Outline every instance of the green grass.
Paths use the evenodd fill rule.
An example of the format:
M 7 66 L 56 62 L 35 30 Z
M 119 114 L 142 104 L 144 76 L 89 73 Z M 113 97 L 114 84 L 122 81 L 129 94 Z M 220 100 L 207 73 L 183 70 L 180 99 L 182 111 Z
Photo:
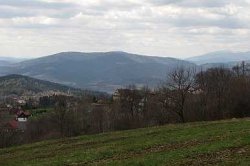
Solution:
M 157 127 L 115 132 L 56 140 L 47 141 L 10 148 L 0 150 L 0 165 L 8 166 L 9 165 L 26 165 L 24 166 L 35 165 L 49 166 L 58 165 L 115 165 L 151 165 L 217 165 L 250 165 L 250 119 L 233 120 L 210 122 L 205 122 L 171 125 Z
M 42 116 L 53 111 L 53 108 L 38 108 L 36 109 L 31 109 L 26 111 L 28 111 L 32 114 L 32 118 L 36 118 L 37 117 Z

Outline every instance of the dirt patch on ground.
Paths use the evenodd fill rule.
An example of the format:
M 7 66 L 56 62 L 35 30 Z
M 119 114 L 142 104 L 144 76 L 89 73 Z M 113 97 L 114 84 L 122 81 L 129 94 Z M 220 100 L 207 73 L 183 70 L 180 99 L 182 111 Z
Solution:
M 197 146 L 208 142 L 212 142 L 216 140 L 217 139 L 210 139 L 212 140 L 201 141 L 193 140 L 179 143 L 175 143 L 162 145 L 157 145 L 150 147 L 144 149 L 140 151 L 132 151 L 124 154 L 118 154 L 114 156 L 108 157 L 92 161 L 79 163 L 73 163 L 69 165 L 96 165 L 110 161 L 119 160 L 126 160 L 126 159 L 138 157 L 153 153 L 164 152 L 172 151 L 177 149 L 181 149 L 188 148 L 193 146 Z
M 211 153 L 205 153 L 189 156 L 187 158 L 184 163 L 179 164 L 184 166 L 189 165 L 197 166 L 200 165 L 217 165 L 223 162 L 224 162 L 228 161 L 229 163 L 232 162 L 237 162 L 235 161 L 230 161 L 235 157 L 233 156 L 238 157 L 249 157 L 250 155 L 250 151 L 249 147 L 245 146 L 241 146 L 243 147 L 235 147 L 229 148 L 219 151 Z

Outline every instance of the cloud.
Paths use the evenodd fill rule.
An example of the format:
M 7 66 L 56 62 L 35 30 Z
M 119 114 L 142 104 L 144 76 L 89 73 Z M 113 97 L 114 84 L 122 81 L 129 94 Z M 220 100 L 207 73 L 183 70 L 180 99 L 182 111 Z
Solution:
M 154 55 L 183 57 L 221 49 L 246 50 L 250 50 L 249 41 L 250 43 L 250 0 L 244 0 L 160 0 L 90 0 L 92 1 L 81 0 L 0 0 L 0 27 L 1 43 L 0 53 L 4 55 L 20 55 L 39 56 L 62 51 L 101 51 L 120 50 L 144 54 Z
M 250 4 L 248 0 L 236 0 L 238 1 L 232 0 L 187 0 L 189 1 L 185 0 L 148 0 L 149 3 L 156 5 L 174 5 L 184 7 L 201 8 L 208 8 L 223 7 L 229 4 L 234 4 L 244 6 L 244 5 L 248 5 Z
M 4 6 L 17 7 L 23 7 L 28 8 L 26 7 L 33 8 L 42 8 L 53 9 L 57 9 L 73 7 L 75 6 L 74 3 L 65 2 L 61 3 L 59 1 L 57 2 L 50 2 L 38 0 L 0 0 L 0 6 Z

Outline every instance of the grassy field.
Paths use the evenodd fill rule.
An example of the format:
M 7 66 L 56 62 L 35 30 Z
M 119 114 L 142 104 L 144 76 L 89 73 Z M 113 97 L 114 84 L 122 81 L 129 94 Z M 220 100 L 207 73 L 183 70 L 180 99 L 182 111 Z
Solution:
M 11 165 L 49 165 L 47 166 L 56 165 L 114 165 L 250 165 L 250 119 L 244 119 L 240 120 L 237 119 L 233 120 L 212 122 L 204 122 L 172 125 L 117 132 L 86 136 L 41 142 L 32 144 L 9 148 L 0 150 L 0 165 L 6 166 Z

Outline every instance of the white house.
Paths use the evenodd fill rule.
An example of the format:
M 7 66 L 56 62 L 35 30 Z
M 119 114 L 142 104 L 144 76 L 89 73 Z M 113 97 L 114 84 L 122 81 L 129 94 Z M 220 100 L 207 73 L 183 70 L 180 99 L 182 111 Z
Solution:
M 31 116 L 30 113 L 25 112 L 21 111 L 22 112 L 17 113 L 17 117 L 16 118 L 18 122 L 27 122 L 28 118 Z

